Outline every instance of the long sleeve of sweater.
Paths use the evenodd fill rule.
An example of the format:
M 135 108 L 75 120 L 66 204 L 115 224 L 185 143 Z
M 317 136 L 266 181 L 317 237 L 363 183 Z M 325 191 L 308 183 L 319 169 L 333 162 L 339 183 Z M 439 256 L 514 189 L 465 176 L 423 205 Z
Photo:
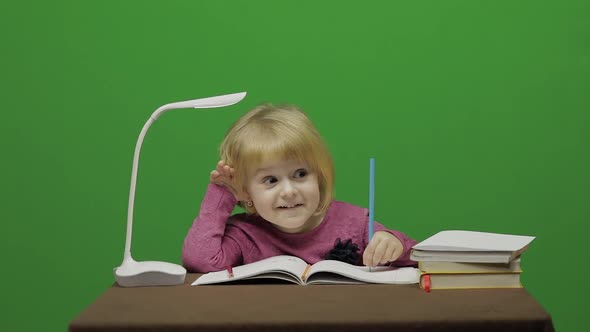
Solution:
M 226 223 L 230 216 L 237 202 L 232 193 L 224 187 L 214 184 L 209 184 L 204 198 L 202 202 L 199 214 L 193 223 L 184 241 L 182 253 L 182 261 L 184 266 L 190 271 L 203 272 L 207 272 L 224 269 L 228 266 L 241 264 L 242 256 L 242 252 L 237 240 L 231 236 L 224 236 L 226 232 Z

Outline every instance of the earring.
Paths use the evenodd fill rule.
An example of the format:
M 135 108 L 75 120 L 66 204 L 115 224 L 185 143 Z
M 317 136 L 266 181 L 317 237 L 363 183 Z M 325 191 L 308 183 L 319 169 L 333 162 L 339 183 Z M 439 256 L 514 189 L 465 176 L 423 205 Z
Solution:
M 252 207 L 253 206 L 253 202 L 251 201 L 247 201 L 246 203 L 247 207 Z

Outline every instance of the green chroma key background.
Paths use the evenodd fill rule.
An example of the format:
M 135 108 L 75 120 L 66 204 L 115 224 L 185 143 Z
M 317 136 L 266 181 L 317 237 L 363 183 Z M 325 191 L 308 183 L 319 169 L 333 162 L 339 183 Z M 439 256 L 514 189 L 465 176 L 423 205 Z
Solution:
M 590 92 L 590 9 L 587 1 L 377 1 L 362 3 L 303 1 L 280 3 L 273 1 L 176 1 L 99 1 L 9 2 L 1 5 L 0 19 L 2 41 L 1 204 L 4 301 L 3 330 L 64 331 L 68 323 L 114 282 L 112 269 L 121 263 L 125 237 L 126 216 L 133 149 L 141 127 L 155 108 L 166 103 L 247 90 L 249 97 L 235 106 L 217 110 L 179 110 L 166 113 L 153 125 L 144 142 L 137 189 L 133 252 L 135 259 L 179 262 L 183 238 L 198 210 L 212 168 L 217 161 L 217 147 L 229 125 L 242 113 L 261 102 L 292 103 L 306 110 L 327 141 L 336 163 L 336 198 L 364 206 L 368 205 L 368 159 L 376 157 L 376 220 L 420 240 L 442 229 L 466 229 L 538 236 L 523 257 L 523 285 L 553 316 L 558 332 L 582 331 L 588 291 L 586 256 L 590 210 Z

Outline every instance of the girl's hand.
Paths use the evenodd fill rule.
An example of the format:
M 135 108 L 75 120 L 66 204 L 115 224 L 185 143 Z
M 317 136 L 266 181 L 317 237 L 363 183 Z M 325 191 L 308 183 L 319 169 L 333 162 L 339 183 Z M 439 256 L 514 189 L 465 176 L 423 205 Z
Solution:
M 237 200 L 242 200 L 236 188 L 233 175 L 234 173 L 234 169 L 228 165 L 221 159 L 217 164 L 215 170 L 211 171 L 210 176 L 210 181 L 213 183 L 224 186 L 232 193 Z
M 385 231 L 376 231 L 374 234 L 369 244 L 366 248 L 363 254 L 363 264 L 366 266 L 372 267 L 394 261 L 400 257 L 403 252 L 403 245 L 399 239 L 393 235 Z

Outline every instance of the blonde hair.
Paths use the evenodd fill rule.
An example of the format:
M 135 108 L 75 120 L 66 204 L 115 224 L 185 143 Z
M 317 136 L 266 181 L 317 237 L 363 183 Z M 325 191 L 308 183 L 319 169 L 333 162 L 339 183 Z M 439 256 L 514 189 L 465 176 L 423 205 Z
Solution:
M 295 106 L 287 105 L 275 106 L 271 104 L 263 104 L 251 110 L 238 119 L 229 129 L 220 147 L 220 158 L 235 169 L 234 178 L 238 190 L 246 191 L 247 175 L 268 158 L 292 159 L 305 162 L 313 173 L 317 174 L 320 194 L 320 201 L 317 212 L 322 213 L 326 211 L 332 200 L 334 183 L 334 171 L 333 162 L 326 145 L 319 133 L 305 113 Z M 249 213 L 256 213 L 255 207 L 249 207 L 244 205 L 241 206 Z

